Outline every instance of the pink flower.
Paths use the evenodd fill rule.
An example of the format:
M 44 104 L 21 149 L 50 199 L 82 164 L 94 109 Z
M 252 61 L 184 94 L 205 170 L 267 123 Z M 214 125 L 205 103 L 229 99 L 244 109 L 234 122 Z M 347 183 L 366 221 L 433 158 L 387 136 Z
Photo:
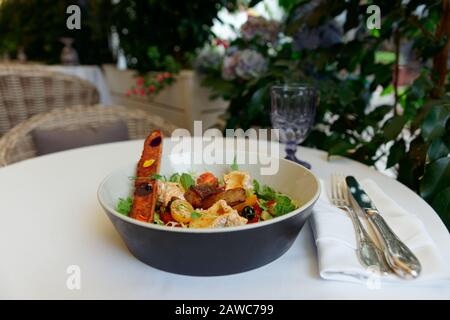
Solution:
M 138 89 L 134 89 L 133 92 L 133 94 L 137 95 L 138 93 Z
M 215 39 L 215 42 L 217 46 L 221 46 L 220 45 L 224 47 L 226 50 L 229 46 L 229 45 L 228 41 L 221 39 Z
M 133 93 L 131 89 L 130 89 L 126 92 L 126 96 L 128 96 L 128 97 L 132 95 L 132 93 Z
M 172 74 L 168 72 L 166 72 L 163 74 L 164 78 L 168 78 L 172 77 Z
M 156 77 L 156 81 L 159 82 L 163 81 L 165 77 L 164 78 L 164 74 L 158 74 Z

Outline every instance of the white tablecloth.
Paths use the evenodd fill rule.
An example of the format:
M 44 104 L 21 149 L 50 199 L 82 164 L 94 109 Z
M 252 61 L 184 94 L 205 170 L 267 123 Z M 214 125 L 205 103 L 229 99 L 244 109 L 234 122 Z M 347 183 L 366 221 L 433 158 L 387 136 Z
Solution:
M 82 148 L 45 156 L 29 160 L 0 169 L 0 298 L 54 298 L 75 299 L 88 298 L 203 299 L 376 299 L 450 299 L 450 282 L 437 286 L 398 286 L 382 285 L 380 289 L 372 289 L 360 284 L 324 280 L 319 277 L 316 252 L 309 224 L 305 225 L 295 243 L 281 258 L 261 268 L 240 274 L 218 277 L 194 277 L 171 274 L 151 268 L 134 258 L 128 251 L 107 217 L 100 207 L 96 198 L 97 187 L 104 177 L 117 168 L 135 161 L 141 152 L 142 141 L 130 141 Z M 302 148 L 299 155 L 311 163 L 314 172 L 326 181 L 331 173 L 352 174 L 359 178 L 370 178 L 379 185 L 405 209 L 414 213 L 423 221 L 428 231 L 450 266 L 450 237 L 442 222 L 431 208 L 419 197 L 400 183 L 356 162 L 346 159 L 327 162 L 325 152 Z M 67 268 L 72 265 L 80 266 L 81 273 L 81 290 L 69 290 L 66 285 L 68 277 Z M 164 152 L 169 152 L 171 145 L 167 141 Z
M 90 82 L 95 85 L 100 95 L 100 104 L 111 105 L 112 103 L 110 92 L 101 69 L 98 66 L 94 65 L 67 66 L 63 65 L 53 65 L 51 66 L 47 66 L 48 69 L 60 72 L 71 75 L 77 76 L 85 80 Z

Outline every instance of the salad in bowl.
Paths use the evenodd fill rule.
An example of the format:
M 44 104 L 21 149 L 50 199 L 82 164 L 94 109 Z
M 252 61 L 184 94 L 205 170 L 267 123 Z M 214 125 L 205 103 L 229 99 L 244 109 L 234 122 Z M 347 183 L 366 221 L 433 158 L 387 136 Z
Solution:
M 133 197 L 119 198 L 116 211 L 141 221 L 172 227 L 193 228 L 213 228 L 232 227 L 265 221 L 284 215 L 298 208 L 298 203 L 287 195 L 276 191 L 268 185 L 261 186 L 257 180 L 252 178 L 248 172 L 241 171 L 235 161 L 231 166 L 229 172 L 219 177 L 210 172 L 204 172 L 198 175 L 191 173 L 174 173 L 169 176 L 161 175 L 159 171 L 161 156 L 161 149 L 162 141 L 160 132 L 156 131 L 149 136 L 140 161 L 137 166 L 137 176 L 130 177 L 135 183 L 135 189 Z
M 157 180 L 157 199 L 152 223 L 171 227 L 194 228 L 216 228 L 237 226 L 269 220 L 281 216 L 298 208 L 298 203 L 287 195 L 276 191 L 269 186 L 265 185 L 261 187 L 258 181 L 251 178 L 250 174 L 244 171 L 240 171 L 237 166 L 233 165 L 231 171 L 221 177 L 216 177 L 212 172 L 205 172 L 197 176 L 192 173 L 175 173 L 168 177 L 157 174 L 153 178 Z M 129 217 L 133 203 L 133 198 L 118 198 L 117 211 Z M 131 179 L 138 179 L 138 177 L 131 177 Z

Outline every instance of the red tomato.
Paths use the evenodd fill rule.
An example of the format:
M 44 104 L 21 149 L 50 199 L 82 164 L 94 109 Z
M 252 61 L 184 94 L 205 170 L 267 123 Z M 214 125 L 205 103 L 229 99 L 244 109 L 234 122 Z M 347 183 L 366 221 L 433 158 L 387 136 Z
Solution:
M 160 213 L 160 219 L 166 224 L 171 221 L 175 222 L 175 221 L 172 216 L 170 212 L 166 211 L 164 213 Z
M 256 203 L 253 206 L 253 208 L 255 212 L 256 216 L 258 216 L 259 217 L 262 213 L 263 210 L 262 209 L 259 205 L 260 204 Z
M 275 200 L 271 200 L 266 203 L 266 204 L 268 207 L 272 206 L 276 204 L 276 201 Z
M 198 177 L 196 182 L 200 185 L 203 184 L 211 185 L 216 186 L 218 185 L 218 179 L 210 172 L 205 172 Z
M 256 213 L 255 216 L 253 219 L 247 221 L 247 224 L 256 223 L 259 221 L 259 217 Z

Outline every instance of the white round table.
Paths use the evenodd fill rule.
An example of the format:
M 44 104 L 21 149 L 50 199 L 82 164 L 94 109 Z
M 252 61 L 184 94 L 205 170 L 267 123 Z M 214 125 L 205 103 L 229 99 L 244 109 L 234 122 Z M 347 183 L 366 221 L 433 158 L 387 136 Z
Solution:
M 287 253 L 277 260 L 261 268 L 240 274 L 217 277 L 194 277 L 171 274 L 151 268 L 134 258 L 129 252 L 98 203 L 96 196 L 97 188 L 104 177 L 117 168 L 137 160 L 141 153 L 142 141 L 129 141 L 76 149 L 27 160 L 0 169 L 0 298 L 85 299 L 270 299 L 450 299 L 450 283 L 444 283 L 440 286 L 383 286 L 376 290 L 357 284 L 322 280 L 319 276 L 316 252 L 309 224 L 305 225 L 295 243 Z M 365 165 L 346 159 L 339 159 L 328 163 L 325 152 L 301 148 L 299 155 L 313 165 L 313 172 L 326 181 L 331 173 L 352 174 L 360 178 L 371 178 L 377 183 L 405 209 L 414 213 L 422 220 L 445 259 L 450 264 L 450 235 L 435 212 L 419 197 L 400 183 L 379 173 Z M 80 289 L 69 289 L 66 283 L 73 271 L 67 268 L 73 265 L 80 267 Z M 170 142 L 165 142 L 165 152 L 170 152 Z

